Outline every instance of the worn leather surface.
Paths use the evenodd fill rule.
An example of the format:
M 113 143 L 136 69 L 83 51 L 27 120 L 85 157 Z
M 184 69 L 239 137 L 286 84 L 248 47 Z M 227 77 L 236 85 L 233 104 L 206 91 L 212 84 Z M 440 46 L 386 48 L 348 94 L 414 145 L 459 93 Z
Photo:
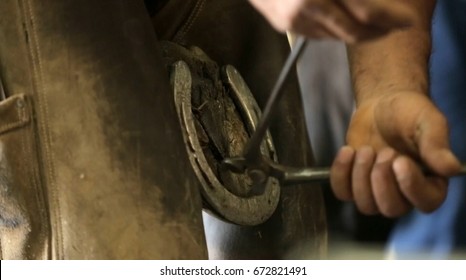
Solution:
M 165 70 L 162 66 L 154 32 L 142 1 L 84 0 L 1 0 L 0 5 L 0 50 L 1 72 L 9 99 L 0 103 L 1 127 L 10 125 L 11 129 L 0 129 L 0 211 L 0 235 L 2 258 L 100 259 L 159 259 L 206 258 L 206 252 L 201 213 L 201 203 L 196 181 L 186 156 Z M 25 99 L 28 106 L 20 110 L 14 106 L 17 96 Z
M 48 214 L 42 186 L 39 180 L 37 161 L 37 147 L 35 143 L 33 120 L 33 115 L 30 97 L 24 94 L 17 94 L 0 103 L 0 229 L 1 259 L 46 258 L 49 245 L 49 226 Z
M 162 39 L 171 40 L 181 44 L 198 46 L 220 65 L 232 64 L 239 70 L 254 94 L 259 104 L 263 108 L 268 96 L 289 51 L 289 47 L 285 36 L 276 33 L 254 9 L 244 0 L 170 0 L 153 20 L 155 28 Z M 327 239 L 324 207 L 320 186 L 304 185 L 282 190 L 282 197 L 278 209 L 271 219 L 263 225 L 254 227 L 243 227 L 223 222 L 208 215 L 204 215 L 210 257 L 224 259 L 321 258 L 325 257 Z M 305 126 L 301 100 L 296 78 L 285 87 L 287 91 L 272 125 L 271 130 L 279 160 L 283 164 L 294 166 L 309 166 L 313 163 Z M 187 15 L 186 20 L 176 21 L 176 28 L 170 29 L 165 28 L 165 24 L 175 11 Z

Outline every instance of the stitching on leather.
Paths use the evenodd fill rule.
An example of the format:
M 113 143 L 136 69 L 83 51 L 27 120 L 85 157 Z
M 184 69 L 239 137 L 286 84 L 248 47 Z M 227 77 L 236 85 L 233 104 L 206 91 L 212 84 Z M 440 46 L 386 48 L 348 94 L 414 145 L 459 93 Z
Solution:
M 179 43 L 181 43 L 182 40 L 192 27 L 195 22 L 198 18 L 205 4 L 206 0 L 199 0 L 193 9 L 193 11 L 190 15 L 185 23 L 176 34 L 174 37 L 173 41 Z
M 31 172 L 30 181 L 31 185 L 35 186 L 36 192 L 36 199 L 39 210 L 40 220 L 42 221 L 46 221 L 46 223 L 40 225 L 40 235 L 44 240 L 48 240 L 48 232 L 50 232 L 50 226 L 48 222 L 48 217 L 46 211 L 40 211 L 40 207 L 44 207 L 44 209 L 47 209 L 47 203 L 45 199 L 43 188 L 41 187 L 41 183 L 39 179 L 40 177 L 40 170 L 36 164 L 30 164 Z M 34 139 L 35 135 L 34 134 L 34 127 L 29 125 L 28 129 L 29 137 L 27 138 L 28 144 L 27 142 L 28 155 L 37 155 L 37 145 Z M 37 162 L 37 159 L 31 156 L 31 162 L 34 160 Z
M 45 129 L 38 132 L 43 135 L 44 144 L 42 145 L 46 160 L 48 160 L 49 167 L 48 169 L 50 182 L 47 187 L 50 194 L 50 198 L 55 204 L 56 208 L 50 207 L 49 208 L 50 213 L 54 211 L 54 221 L 56 224 L 56 250 L 57 258 L 61 259 L 63 255 L 63 250 L 64 244 L 62 235 L 61 210 L 60 203 L 57 194 L 55 178 L 55 171 L 53 154 L 49 147 L 49 143 L 51 143 L 50 127 L 48 121 L 48 113 L 49 111 L 45 96 L 46 92 L 42 82 L 43 72 L 43 66 L 41 56 L 41 52 L 36 27 L 36 20 L 33 11 L 31 0 L 22 0 L 27 2 L 28 13 L 30 20 L 32 35 L 31 45 L 35 45 L 36 59 L 38 63 L 33 63 L 33 72 L 36 77 L 37 89 L 39 101 L 38 106 L 44 117 L 40 119 L 41 124 Z M 34 50 L 30 50 L 34 58 Z M 52 233 L 54 228 L 52 225 Z
M 46 209 L 46 202 L 44 199 L 44 195 L 43 188 L 41 188 L 40 182 L 41 181 L 37 179 L 40 178 L 40 173 L 36 164 L 33 164 L 38 162 L 37 157 L 36 144 L 34 140 L 35 134 L 34 128 L 32 125 L 25 128 L 28 130 L 23 135 L 24 146 L 24 150 L 29 157 L 27 164 L 29 164 L 30 174 L 28 177 L 30 186 L 33 186 L 33 190 L 36 203 L 37 203 L 38 211 L 37 215 L 39 215 L 41 221 L 47 221 L 47 216 L 46 211 L 41 211 L 41 207 L 45 207 L 43 208 Z M 39 232 L 39 236 L 45 240 L 48 238 L 47 232 L 49 231 L 49 226 L 48 222 L 43 224 L 41 222 Z M 33 106 L 29 99 L 24 100 L 29 105 L 25 107 L 24 113 L 28 116 L 33 116 Z
M 29 122 L 29 116 L 26 111 L 26 108 L 24 108 L 28 105 L 26 104 L 21 108 L 18 107 L 16 102 L 15 104 L 11 104 L 8 106 L 15 106 L 15 112 L 16 112 L 18 116 L 18 120 L 14 122 L 11 122 L 7 124 L 0 126 L 0 135 L 8 132 L 11 130 L 22 127 Z M 21 100 L 25 103 L 25 98 L 18 98 L 17 101 Z
M 29 165 L 32 162 L 33 164 L 33 161 L 30 160 L 30 157 L 27 152 L 25 144 L 25 136 L 28 131 L 25 129 L 26 131 L 19 132 L 19 139 L 21 147 L 21 151 L 22 153 L 21 158 L 22 160 L 26 159 Z M 28 219 L 30 224 L 28 226 L 30 230 L 32 230 L 31 227 L 33 219 L 31 218 Z M 25 258 L 29 258 L 29 254 L 27 254 L 27 250 L 24 251 L 26 252 L 22 252 L 22 253 L 26 254 L 21 257 Z M 26 171 L 27 172 L 28 168 L 26 164 L 25 167 L 24 167 Z M 18 110 L 20 115 L 21 115 L 21 111 L 25 111 L 23 110 Z M 24 174 L 28 177 L 29 174 L 25 173 L 22 174 Z M 24 163 L 22 162 L 21 164 L 23 165 Z M 31 214 L 34 215 L 35 215 L 35 213 Z M 29 182 L 29 177 L 28 179 Z
M 29 122 L 27 121 L 21 120 L 0 127 L 0 134 L 3 134 L 8 132 L 14 129 L 22 127 Z

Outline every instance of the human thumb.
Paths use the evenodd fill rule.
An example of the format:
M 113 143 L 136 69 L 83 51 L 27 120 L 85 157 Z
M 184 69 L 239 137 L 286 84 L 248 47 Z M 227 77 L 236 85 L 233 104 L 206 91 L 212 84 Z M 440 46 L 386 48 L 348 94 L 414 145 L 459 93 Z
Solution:
M 448 125 L 446 119 L 441 113 L 435 109 L 424 115 L 426 117 L 419 122 L 415 138 L 418 145 L 421 159 L 430 171 L 436 174 L 449 177 L 458 173 L 461 169 L 461 165 L 458 159 L 452 152 L 450 148 L 449 141 Z

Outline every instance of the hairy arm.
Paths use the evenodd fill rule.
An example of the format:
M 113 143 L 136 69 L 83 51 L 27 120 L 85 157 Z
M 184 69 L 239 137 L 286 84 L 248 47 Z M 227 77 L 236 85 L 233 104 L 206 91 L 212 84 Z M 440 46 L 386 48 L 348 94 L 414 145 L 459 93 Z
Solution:
M 388 94 L 395 91 L 416 92 L 428 93 L 428 62 L 431 51 L 431 42 L 430 38 L 432 14 L 435 4 L 435 0 L 408 0 L 409 4 L 418 12 L 417 17 L 417 21 L 415 25 L 407 29 L 394 32 L 376 41 L 353 45 L 348 47 L 351 68 L 356 96 L 358 103 L 379 94 Z
M 433 211 L 441 205 L 445 198 L 448 177 L 459 171 L 460 164 L 449 148 L 447 121 L 429 98 L 428 63 L 431 50 L 430 33 L 431 18 L 435 4 L 435 0 L 406 0 L 405 3 L 410 5 L 417 13 L 417 23 L 408 29 L 396 31 L 376 41 L 349 46 L 349 54 L 357 107 L 351 121 L 347 135 L 348 146 L 341 149 L 332 166 L 331 173 L 332 187 L 336 196 L 344 200 L 354 200 L 359 210 L 367 215 L 380 213 L 392 217 L 403 215 L 413 207 L 425 212 Z M 419 165 L 424 165 L 432 174 L 425 175 Z

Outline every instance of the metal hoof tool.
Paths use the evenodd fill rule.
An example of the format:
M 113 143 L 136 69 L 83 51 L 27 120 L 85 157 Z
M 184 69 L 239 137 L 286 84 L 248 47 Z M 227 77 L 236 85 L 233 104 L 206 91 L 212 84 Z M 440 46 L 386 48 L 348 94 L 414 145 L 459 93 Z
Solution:
M 330 168 L 295 168 L 281 165 L 263 156 L 259 148 L 267 132 L 271 119 L 272 115 L 276 110 L 277 105 L 283 95 L 282 89 L 295 65 L 307 42 L 304 37 L 299 37 L 282 70 L 272 91 L 256 130 L 246 145 L 242 157 L 226 158 L 223 162 L 223 167 L 235 173 L 246 173 L 258 187 L 270 177 L 278 179 L 281 185 L 294 185 L 298 184 L 325 181 L 329 180 L 330 176 Z M 466 164 L 463 164 L 461 172 L 456 175 L 466 175 Z M 263 190 L 257 188 L 252 191 L 255 193 L 260 194 Z M 426 169 L 425 173 L 429 173 Z
M 253 181 L 260 182 L 264 181 L 269 177 L 277 178 L 282 186 L 301 184 L 305 183 L 322 182 L 328 181 L 330 178 L 330 169 L 327 167 L 319 167 L 311 168 L 313 167 L 295 168 L 281 165 L 264 158 L 260 164 L 256 164 L 252 166 L 248 166 L 246 159 L 241 157 L 236 158 L 229 158 L 224 160 L 223 164 L 231 171 L 237 173 L 245 173 L 249 175 Z M 461 171 L 454 176 L 466 176 L 466 165 L 462 165 Z M 428 170 L 425 170 L 426 175 L 430 173 Z

